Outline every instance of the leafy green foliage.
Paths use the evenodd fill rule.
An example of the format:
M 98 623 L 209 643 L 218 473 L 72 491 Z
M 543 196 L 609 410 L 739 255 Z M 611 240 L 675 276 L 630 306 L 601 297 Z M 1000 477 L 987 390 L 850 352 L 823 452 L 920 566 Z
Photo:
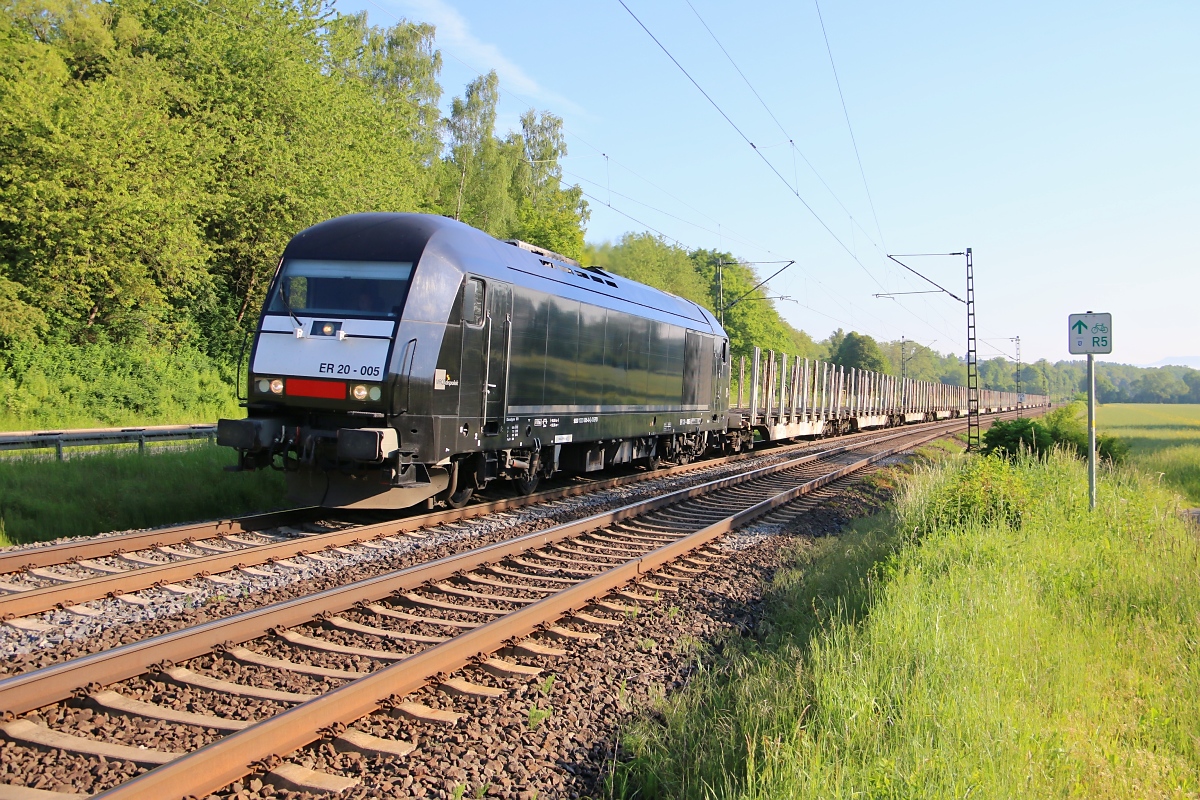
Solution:
M 836 350 L 832 349 L 831 341 L 830 361 L 843 367 L 880 372 L 890 372 L 891 365 L 877 342 L 870 336 L 853 332 L 838 337 L 840 330 L 834 333 L 838 340 Z
M 1038 457 L 1043 457 L 1051 450 L 1055 442 L 1049 429 L 1038 420 L 1024 417 L 1012 420 L 995 422 L 982 436 L 983 454 L 1015 457 L 1023 453 L 1028 453 Z
M 103 341 L 82 348 L 59 342 L 34 347 L 22 346 L 8 350 L 8 367 L 0 376 L 0 430 L 159 424 L 214 420 L 221 416 L 237 416 L 239 412 L 232 385 L 232 371 L 191 347 L 182 347 L 174 350 L 133 348 Z
M 1046 426 L 1057 443 L 1061 443 L 1072 447 L 1080 457 L 1087 457 L 1088 441 L 1086 419 L 1087 412 L 1085 403 L 1075 400 L 1048 413 L 1044 418 Z M 1129 451 L 1129 444 L 1111 433 L 1099 433 L 1096 439 L 1097 451 L 1100 458 L 1117 464 L 1124 459 Z
M 1056 446 L 1062 446 L 1082 458 L 1086 458 L 1088 450 L 1086 420 L 1086 407 L 1081 401 L 1073 401 L 1046 414 L 1040 421 L 1026 418 L 996 422 L 983 434 L 983 452 L 1012 458 L 1026 452 L 1042 458 Z M 1116 435 L 1100 432 L 1097 436 L 1097 451 L 1100 458 L 1113 463 L 1120 463 L 1129 453 L 1129 444 Z
M 939 473 L 939 480 L 929 485 L 919 511 L 910 518 L 911 529 L 921 534 L 941 528 L 960 526 L 1005 526 L 1016 530 L 1021 526 L 1025 509 L 1030 501 L 1029 489 L 1002 460 L 987 458 L 971 458 L 956 468 Z

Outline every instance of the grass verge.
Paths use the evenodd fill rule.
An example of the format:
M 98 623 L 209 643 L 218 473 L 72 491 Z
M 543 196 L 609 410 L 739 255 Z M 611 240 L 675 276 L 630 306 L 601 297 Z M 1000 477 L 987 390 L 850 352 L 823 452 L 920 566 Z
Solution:
M 767 616 L 754 637 L 730 637 L 698 669 L 687 688 L 660 701 L 623 739 L 629 758 L 614 773 L 613 793 L 626 796 L 706 798 L 909 797 L 1193 797 L 1200 788 L 1200 661 L 1196 623 L 1200 610 L 1200 552 L 1195 531 L 1177 515 L 1178 498 L 1135 469 L 1105 473 L 1097 513 L 1087 511 L 1085 471 L 1079 461 L 1059 454 L 1044 462 L 954 457 L 903 479 L 893 514 L 859 522 L 841 536 L 797 547 L 793 566 L 778 573 L 769 592 Z
M 233 451 L 213 445 L 200 446 L 139 456 L 136 452 L 102 453 L 63 461 L 12 458 L 0 461 L 0 546 L 160 525 L 264 511 L 285 506 L 283 478 L 278 472 L 227 473 L 222 468 L 236 462 Z

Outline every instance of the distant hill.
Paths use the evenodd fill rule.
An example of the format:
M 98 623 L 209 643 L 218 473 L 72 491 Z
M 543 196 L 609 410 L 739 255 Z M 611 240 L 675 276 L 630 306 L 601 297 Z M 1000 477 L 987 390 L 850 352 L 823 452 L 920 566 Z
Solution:
M 1200 356 L 1175 356 L 1162 359 L 1154 363 L 1143 366 L 1152 368 L 1166 366 L 1184 366 L 1196 369 L 1200 369 Z

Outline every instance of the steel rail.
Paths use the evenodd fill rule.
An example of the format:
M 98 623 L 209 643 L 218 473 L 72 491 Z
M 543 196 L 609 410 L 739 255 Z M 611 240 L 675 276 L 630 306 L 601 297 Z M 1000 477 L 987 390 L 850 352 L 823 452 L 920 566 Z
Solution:
M 508 498 L 362 526 L 355 526 L 281 541 L 143 567 L 0 595 L 0 621 L 17 618 L 167 584 L 334 548 L 417 531 L 425 527 L 454 522 L 662 477 L 669 477 L 751 458 L 819 447 L 808 441 L 765 451 L 755 451 L 634 475 L 622 476 L 547 490 L 522 497 Z M 253 532 L 312 520 L 320 509 L 306 508 L 107 537 L 0 554 L 0 573 L 63 564 L 82 559 L 113 556 L 139 549 L 150 549 L 243 532 Z M 873 431 L 855 435 L 854 442 L 878 433 Z
M 274 527 L 296 524 L 307 521 L 320 509 L 313 508 L 297 508 L 208 522 L 200 522 L 109 536 L 87 537 L 54 545 L 0 551 L 0 574 L 16 572 L 29 568 L 53 566 L 72 562 L 77 560 L 114 556 L 130 551 L 184 543 L 238 533 L 251 533 Z
M 321 738 L 325 731 L 349 724 L 380 709 L 391 698 L 400 698 L 426 685 L 433 677 L 463 668 L 481 654 L 497 651 L 515 638 L 526 636 L 564 615 L 581 609 L 621 586 L 703 546 L 743 524 L 875 462 L 945 434 L 945 430 L 903 433 L 904 438 L 917 437 L 785 490 L 647 554 L 627 560 L 602 573 L 429 648 L 220 739 L 95 796 L 104 800 L 158 800 L 169 797 L 203 796 L 253 772 L 258 764 L 271 762 Z
M 308 622 L 321 615 L 340 612 L 363 602 L 372 602 L 523 552 L 532 547 L 550 544 L 690 499 L 874 444 L 926 433 L 934 439 L 962 422 L 937 424 L 936 429 L 908 430 L 844 444 L 777 463 L 678 490 L 542 530 L 395 571 L 178 630 L 0 680 L 0 714 L 21 714 L 67 698 L 80 687 L 93 683 L 105 685 L 145 673 L 150 664 L 181 661 L 211 652 L 216 646 L 244 643 L 277 628 L 283 629 Z

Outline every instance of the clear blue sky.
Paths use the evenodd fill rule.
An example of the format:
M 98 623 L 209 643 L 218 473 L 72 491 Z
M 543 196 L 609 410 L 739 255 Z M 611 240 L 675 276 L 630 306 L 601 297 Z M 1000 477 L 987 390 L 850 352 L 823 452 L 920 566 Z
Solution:
M 903 336 L 962 354 L 964 308 L 943 295 L 872 298 L 874 292 L 930 289 L 883 258 L 883 253 L 975 251 L 982 358 L 1014 350 L 1007 337 L 1021 336 L 1023 358 L 1067 359 L 1066 315 L 1089 310 L 1114 313 L 1114 361 L 1149 364 L 1165 357 L 1200 355 L 1200 262 L 1193 240 L 1200 225 L 1200 2 L 920 3 L 823 1 L 821 9 L 874 208 L 864 188 L 813 1 L 743 3 L 690 0 L 781 123 L 787 137 L 747 87 L 685 0 L 625 0 L 630 7 L 785 177 L 786 187 L 615 0 L 492 2 L 476 0 L 339 0 L 340 11 L 366 10 L 374 24 L 391 25 L 399 17 L 435 23 L 444 60 L 443 85 L 453 95 L 480 72 L 496 68 L 502 82 L 501 128 L 515 127 L 520 113 L 531 106 L 561 115 L 568 133 L 567 177 L 592 194 L 588 241 L 609 240 L 650 227 L 690 247 L 721 247 L 749 261 L 798 260 L 770 285 L 786 318 L 819 339 L 838 326 L 893 340 Z M 958 295 L 965 285 L 962 259 L 926 258 L 909 262 Z M 846 246 L 842 246 L 792 193 L 792 186 Z

